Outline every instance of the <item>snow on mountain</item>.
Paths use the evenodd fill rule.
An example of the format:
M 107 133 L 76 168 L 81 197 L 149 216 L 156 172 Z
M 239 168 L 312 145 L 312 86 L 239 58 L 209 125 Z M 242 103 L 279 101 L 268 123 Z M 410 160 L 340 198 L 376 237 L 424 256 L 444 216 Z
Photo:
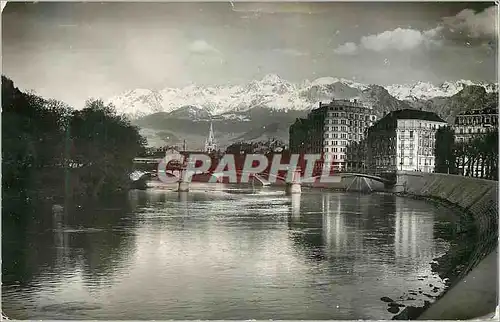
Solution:
M 342 78 L 326 77 L 321 77 L 311 82 L 307 81 L 306 80 L 306 84 L 310 83 L 310 86 L 314 86 L 329 85 L 337 83 L 340 83 L 348 86 L 355 89 L 364 90 L 368 89 L 369 86 L 365 84 L 358 83 L 353 81 Z
M 126 92 L 121 95 L 116 96 L 110 99 L 107 103 L 112 103 L 116 108 L 119 113 L 125 114 L 135 118 L 163 111 L 162 104 L 163 98 L 160 93 L 146 89 L 137 89 Z
M 390 94 L 400 100 L 413 100 L 417 99 L 424 100 L 436 97 L 449 97 L 456 94 L 466 86 L 473 85 L 479 85 L 484 87 L 487 92 L 498 92 L 498 84 L 476 83 L 469 80 L 460 80 L 455 82 L 445 82 L 437 86 L 427 82 L 418 82 L 414 84 L 394 85 L 386 86 L 386 88 Z
M 308 110 L 317 106 L 319 102 L 327 102 L 335 98 L 360 98 L 373 87 L 342 78 L 326 77 L 319 78 L 312 81 L 306 80 L 299 84 L 289 82 L 274 74 L 265 75 L 261 80 L 255 80 L 243 85 L 216 86 L 208 87 L 192 85 L 181 88 L 168 88 L 158 91 L 143 89 L 132 90 L 111 98 L 107 102 L 113 104 L 119 113 L 123 113 L 135 118 L 162 111 L 169 113 L 182 108 L 191 107 L 182 113 L 185 117 L 222 116 L 234 117 L 233 113 L 243 112 L 255 108 L 262 107 L 280 111 L 297 110 Z M 475 84 L 470 81 L 461 80 L 456 82 L 446 82 L 437 86 L 429 83 L 419 82 L 415 84 L 399 85 L 391 85 L 385 87 L 390 94 L 400 100 L 427 99 L 440 96 L 445 97 L 454 95 L 466 85 Z M 488 91 L 498 91 L 498 84 L 481 84 Z
M 202 119 L 207 119 L 211 117 L 211 114 L 206 110 L 202 108 L 195 106 L 187 105 L 189 106 L 184 106 L 173 111 L 169 113 L 170 116 L 174 118 L 183 119 L 189 119 L 193 120 Z

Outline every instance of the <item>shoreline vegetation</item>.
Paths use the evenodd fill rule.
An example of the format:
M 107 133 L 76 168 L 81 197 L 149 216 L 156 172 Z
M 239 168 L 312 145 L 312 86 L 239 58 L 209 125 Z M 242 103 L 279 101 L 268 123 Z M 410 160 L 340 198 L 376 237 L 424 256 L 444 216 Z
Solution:
M 83 110 L 75 110 L 63 102 L 43 98 L 31 93 L 21 92 L 10 79 L 2 75 L 2 188 L 4 216 L 14 215 L 8 210 L 11 203 L 37 199 L 51 200 L 55 203 L 62 203 L 67 199 L 77 199 L 96 198 L 128 189 L 130 183 L 128 176 L 133 168 L 133 157 L 144 152 L 146 141 L 139 133 L 139 129 L 131 124 L 125 117 L 117 115 L 112 105 L 105 105 L 102 100 L 88 99 Z

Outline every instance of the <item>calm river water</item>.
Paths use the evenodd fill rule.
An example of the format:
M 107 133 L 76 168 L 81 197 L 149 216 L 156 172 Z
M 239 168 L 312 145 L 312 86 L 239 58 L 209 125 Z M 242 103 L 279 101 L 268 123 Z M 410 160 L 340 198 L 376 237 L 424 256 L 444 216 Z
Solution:
M 393 317 L 380 297 L 399 299 L 411 290 L 418 292 L 416 296 L 401 299 L 407 306 L 430 300 L 421 293 L 440 294 L 429 285 L 442 289 L 443 282 L 431 269 L 432 259 L 446 253 L 448 246 L 451 212 L 428 203 L 386 195 L 369 195 L 334 193 L 322 191 L 304 191 L 300 197 L 286 197 L 281 189 L 263 188 L 255 190 L 226 186 L 198 186 L 200 190 L 181 195 L 165 190 L 131 191 L 125 199 L 114 200 L 102 205 L 71 207 L 64 215 L 53 217 L 50 206 L 37 208 L 35 218 L 20 231 L 4 223 L 2 239 L 3 248 L 2 305 L 4 312 L 12 318 L 23 319 L 282 319 L 385 319 Z

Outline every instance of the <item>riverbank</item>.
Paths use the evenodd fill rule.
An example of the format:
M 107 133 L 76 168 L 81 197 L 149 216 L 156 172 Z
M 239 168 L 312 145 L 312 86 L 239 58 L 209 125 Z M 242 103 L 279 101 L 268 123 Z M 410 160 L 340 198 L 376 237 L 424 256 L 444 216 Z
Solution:
M 420 308 L 408 307 L 392 319 L 462 319 L 467 315 L 471 318 L 483 316 L 494 311 L 498 302 L 498 267 L 497 254 L 495 250 L 498 246 L 498 182 L 494 181 L 451 175 L 427 173 L 400 173 L 398 177 L 398 186 L 404 188 L 394 193 L 401 196 L 422 199 L 443 205 L 456 211 L 458 215 L 455 225 L 458 239 L 455 246 L 446 254 L 436 259 L 433 268 L 443 279 L 447 279 L 447 288 L 436 300 L 433 304 L 427 302 L 425 306 Z M 468 281 L 477 279 L 479 274 L 484 274 L 479 282 L 475 281 L 483 292 L 477 294 L 477 289 L 471 286 L 465 286 Z M 464 307 L 470 308 L 470 313 L 465 316 L 460 306 L 461 301 L 470 303 Z
M 486 316 L 493 313 L 498 304 L 498 248 L 492 252 L 471 271 L 464 279 L 460 281 L 452 288 L 438 301 L 432 305 L 419 316 L 417 320 L 430 320 L 438 318 L 441 320 L 462 320 L 473 319 Z

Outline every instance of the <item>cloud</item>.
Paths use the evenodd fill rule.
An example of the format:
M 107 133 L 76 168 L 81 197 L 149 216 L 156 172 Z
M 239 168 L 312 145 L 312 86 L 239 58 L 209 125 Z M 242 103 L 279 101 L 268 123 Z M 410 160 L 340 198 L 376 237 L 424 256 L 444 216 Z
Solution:
M 449 31 L 461 33 L 471 38 L 492 38 L 497 36 L 496 22 L 497 10 L 497 6 L 492 6 L 480 12 L 476 12 L 470 9 L 465 9 L 456 15 L 457 16 L 443 18 L 443 24 Z
M 440 44 L 439 35 L 441 27 L 436 27 L 436 28 L 424 31 L 418 31 L 420 30 L 398 28 L 389 31 L 385 31 L 381 33 L 362 37 L 359 44 L 348 42 L 341 45 L 334 50 L 335 53 L 342 55 L 351 55 L 362 49 L 380 52 L 388 50 L 403 51 L 414 50 L 420 47 L 425 46 L 438 45 Z
M 335 53 L 341 55 L 351 55 L 356 53 L 358 48 L 358 47 L 355 43 L 351 42 L 348 42 L 341 45 L 334 50 Z
M 360 43 L 361 47 L 370 50 L 379 52 L 387 50 L 395 50 L 400 51 L 413 50 L 421 46 L 425 45 L 438 44 L 436 38 L 438 34 L 438 30 L 434 29 L 423 31 L 412 29 L 397 28 L 391 31 L 386 31 L 379 34 L 362 37 Z
M 308 53 L 304 52 L 291 48 L 286 48 L 282 49 L 275 49 L 272 51 L 284 54 L 290 56 L 299 57 L 308 55 Z
M 220 54 L 220 51 L 208 43 L 204 40 L 197 40 L 192 43 L 191 43 L 189 47 L 189 51 L 195 54 Z
M 476 12 L 470 9 L 466 9 L 451 17 L 444 17 L 441 21 L 435 28 L 423 31 L 409 28 L 398 28 L 367 36 L 363 36 L 358 44 L 352 42 L 348 42 L 341 45 L 334 50 L 335 54 L 348 55 L 353 54 L 362 49 L 378 52 L 391 50 L 396 51 L 409 51 L 424 47 L 438 46 L 447 41 L 459 41 L 465 46 L 483 45 L 485 42 L 489 44 L 498 37 L 496 25 L 497 6 L 492 6 L 480 12 Z

